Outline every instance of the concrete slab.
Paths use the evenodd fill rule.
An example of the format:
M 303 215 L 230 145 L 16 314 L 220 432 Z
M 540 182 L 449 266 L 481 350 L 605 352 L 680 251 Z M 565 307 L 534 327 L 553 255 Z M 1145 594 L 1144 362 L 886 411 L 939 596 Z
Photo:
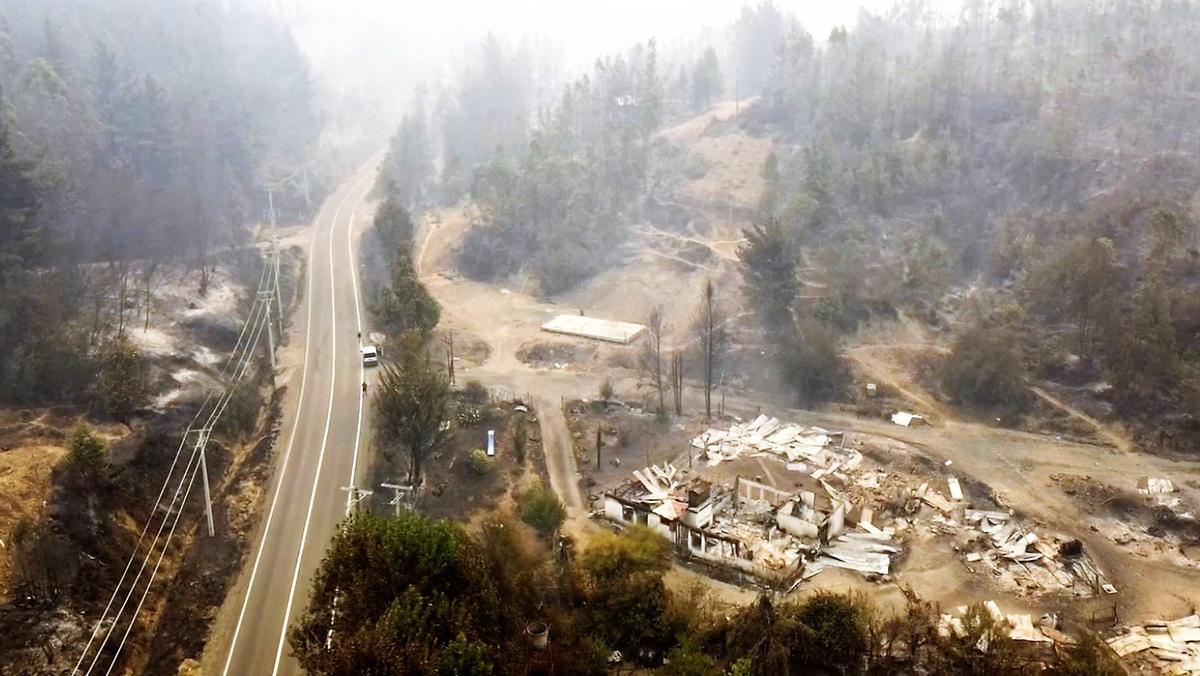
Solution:
M 638 337 L 646 328 L 640 324 L 600 319 L 577 315 L 559 315 L 541 326 L 544 331 L 569 335 L 622 344 L 628 344 Z

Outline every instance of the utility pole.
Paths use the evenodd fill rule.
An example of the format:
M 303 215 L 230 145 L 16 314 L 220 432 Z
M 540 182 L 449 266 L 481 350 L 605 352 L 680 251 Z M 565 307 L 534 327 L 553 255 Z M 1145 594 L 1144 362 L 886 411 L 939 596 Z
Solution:
M 394 483 L 382 483 L 380 487 L 384 488 L 394 490 L 394 497 L 389 504 L 395 506 L 395 515 L 399 516 L 402 500 L 402 495 L 408 493 L 412 490 L 412 486 L 406 486 Z
M 307 170 L 307 163 L 303 168 L 303 185 L 306 208 L 311 212 L 311 204 L 309 180 Z
M 448 336 L 442 340 L 448 345 L 448 356 L 447 363 L 449 383 L 452 388 L 455 384 L 454 348 L 454 333 L 452 329 L 450 329 Z
M 276 234 L 275 230 L 276 226 L 276 216 L 273 204 L 273 189 L 269 187 L 267 188 L 268 198 L 268 213 L 269 223 L 271 227 L 271 235 L 273 238 Z
M 282 304 L 280 281 L 280 246 L 278 236 L 272 238 L 271 263 L 273 269 L 272 280 L 271 284 L 274 288 L 274 293 L 277 309 L 277 318 L 279 325 L 279 329 L 281 340 L 283 333 L 283 324 L 284 310 Z
M 277 314 L 281 338 L 283 330 L 283 311 L 279 279 L 280 247 L 278 234 L 276 213 L 273 203 L 273 190 L 268 187 L 269 215 L 271 234 L 271 258 L 269 264 L 272 269 L 272 283 L 277 307 Z
M 267 314 L 266 319 L 269 340 L 268 345 L 270 363 L 273 373 L 276 368 L 274 326 L 270 314 L 272 295 L 271 291 L 268 289 L 258 292 L 259 300 L 264 303 L 264 310 Z
M 189 430 L 189 432 L 195 432 L 197 436 L 196 448 L 199 454 L 200 469 L 202 474 L 208 534 L 212 538 L 215 534 L 214 520 L 212 509 L 210 486 L 206 458 L 206 447 L 210 429 L 208 428 L 201 428 L 197 430 Z
M 343 491 L 347 491 L 348 495 L 346 509 L 346 515 L 349 516 L 352 511 L 357 512 L 356 507 L 367 497 L 373 494 L 373 490 L 358 488 L 354 486 L 341 487 Z

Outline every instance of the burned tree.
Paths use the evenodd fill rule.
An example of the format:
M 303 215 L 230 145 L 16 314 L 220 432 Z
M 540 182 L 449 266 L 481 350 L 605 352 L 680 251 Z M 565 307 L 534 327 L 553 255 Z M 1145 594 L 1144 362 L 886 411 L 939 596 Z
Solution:
M 697 335 L 702 355 L 705 398 L 705 412 L 707 418 L 711 418 L 711 396 L 716 374 L 720 367 L 720 363 L 728 347 L 728 336 L 724 317 L 717 302 L 715 288 L 711 279 L 706 279 L 701 296 L 701 300 L 694 323 L 694 329 Z
M 655 307 L 650 313 L 646 321 L 647 331 L 647 340 L 643 345 L 639 355 L 638 366 L 644 377 L 649 381 L 652 388 L 656 391 L 658 399 L 657 411 L 660 415 L 665 413 L 665 392 L 663 354 L 662 350 L 665 327 L 662 316 L 661 307 Z

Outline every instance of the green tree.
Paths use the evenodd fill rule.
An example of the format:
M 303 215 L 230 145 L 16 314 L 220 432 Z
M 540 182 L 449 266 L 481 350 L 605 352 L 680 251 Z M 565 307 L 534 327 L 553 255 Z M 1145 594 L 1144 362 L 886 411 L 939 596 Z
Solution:
M 834 214 L 834 202 L 835 186 L 832 151 L 827 141 L 819 140 L 811 143 L 804 148 L 802 157 L 804 169 L 802 196 L 809 205 L 803 209 L 804 215 L 802 225 L 812 231 L 819 231 L 828 226 Z
M 580 562 L 584 570 L 601 585 L 626 577 L 638 572 L 663 572 L 669 567 L 671 559 L 671 543 L 646 526 L 634 526 L 618 534 L 604 532 L 591 538 Z
M 428 361 L 423 353 L 421 340 L 414 336 L 407 336 L 398 341 L 398 358 L 392 363 L 385 364 L 375 392 L 374 406 L 379 422 L 379 435 L 384 444 L 402 449 L 409 459 L 409 480 L 412 485 L 419 485 L 423 478 L 422 472 L 424 461 L 447 442 L 450 434 L 448 422 L 450 392 L 444 369 Z
M 566 516 L 565 506 L 553 491 L 539 481 L 537 484 L 520 494 L 518 498 L 518 504 L 522 521 L 532 527 L 544 536 L 549 536 L 557 530 L 565 520 Z
M 1085 632 L 1074 646 L 1068 649 L 1061 668 L 1055 672 L 1063 676 L 1124 676 L 1127 672 L 1117 657 L 1105 642 L 1091 632 Z
M 784 380 L 790 385 L 800 404 L 811 404 L 834 399 L 844 392 L 846 384 L 850 381 L 849 369 L 838 348 L 837 338 L 828 328 L 810 318 L 799 321 L 791 338 L 781 342 L 778 347 Z
M 1097 329 L 1105 319 L 1106 311 L 1111 308 L 1120 283 L 1115 246 L 1112 239 L 1085 234 L 1074 238 L 1055 253 L 1046 257 L 1031 271 L 1023 287 L 1028 304 L 1045 318 L 1052 321 L 1067 318 L 1075 324 L 1079 351 L 1086 357 L 1092 356 Z
M 426 336 L 435 328 L 440 318 L 440 307 L 417 277 L 410 257 L 406 253 L 393 259 L 391 269 L 391 280 L 388 286 L 380 290 L 376 310 L 380 320 L 386 329 L 395 334 L 413 330 Z
M 433 168 L 425 110 L 426 90 L 420 85 L 415 91 L 411 110 L 403 116 L 398 131 L 392 139 L 379 179 L 388 184 L 387 194 L 397 194 L 399 199 L 408 204 L 420 204 L 425 196 L 425 189 L 433 175 Z
M 801 604 L 796 615 L 800 627 L 799 640 L 793 650 L 793 662 L 800 669 L 819 669 L 840 673 L 855 673 L 862 662 L 867 649 L 866 620 L 859 606 L 847 595 L 828 592 L 818 592 Z
M 672 547 L 667 540 L 645 526 L 635 526 L 619 534 L 607 533 L 592 538 L 582 556 L 581 565 L 589 580 L 589 611 L 591 631 L 608 645 L 633 655 L 648 651 L 662 652 L 667 648 L 674 632 L 667 616 L 668 596 L 662 577 L 670 563 Z
M 360 512 L 341 525 L 316 574 L 307 607 L 289 634 L 289 640 L 302 667 L 311 674 L 486 673 L 486 664 L 503 663 L 508 634 L 517 618 L 509 617 L 480 548 L 457 525 L 408 513 L 390 519 Z
M 70 480 L 77 486 L 97 486 L 107 482 L 109 469 L 108 454 L 104 442 L 96 436 L 92 428 L 85 423 L 79 423 L 72 433 L 68 453 L 63 464 Z
M 399 188 L 393 182 L 386 182 L 382 189 L 384 197 L 373 218 L 373 228 L 380 241 L 386 259 L 390 262 L 401 255 L 411 257 L 414 228 L 410 214 L 404 206 Z
M 693 107 L 698 111 L 708 108 L 716 97 L 721 95 L 723 91 L 723 83 L 715 48 L 708 46 L 693 68 L 691 80 Z
M 686 636 L 666 654 L 666 661 L 661 672 L 667 676 L 707 676 L 713 673 L 714 659 L 705 653 L 702 646 L 693 638 Z
M 493 672 L 493 665 L 490 659 L 488 647 L 480 642 L 468 641 L 464 635 L 460 633 L 455 639 L 448 644 L 443 652 L 438 674 L 445 676 L 490 676 Z
M 95 402 L 105 413 L 123 422 L 127 422 L 134 412 L 146 405 L 149 395 L 149 384 L 147 364 L 139 349 L 124 336 L 119 336 L 108 341 L 101 350 L 99 371 L 92 386 L 92 394 Z
M 1004 406 L 1019 408 L 1026 401 L 1025 369 L 1017 349 L 1018 343 L 1012 330 L 1004 326 L 978 320 L 971 322 L 956 335 L 950 353 L 942 367 L 942 381 L 948 393 L 961 403 L 983 406 Z
M 749 661 L 749 670 L 745 667 L 736 673 L 751 673 L 757 676 L 777 675 L 784 676 L 790 672 L 791 648 L 795 632 L 795 623 L 790 613 L 779 607 L 763 594 L 752 604 L 743 608 L 732 618 L 726 648 L 729 655 L 737 660 L 735 666 L 745 660 Z
M 219 421 L 220 428 L 227 433 L 239 436 L 246 435 L 252 431 L 258 418 L 261 402 L 258 382 L 252 377 L 248 377 L 234 384 L 229 396 L 227 405 Z
M 666 620 L 668 604 L 668 594 L 660 571 L 639 571 L 622 578 L 593 586 L 589 598 L 592 633 L 608 645 L 634 656 L 651 652 L 661 654 L 672 641 L 674 631 Z
M 33 178 L 34 166 L 32 162 L 18 157 L 11 144 L 9 123 L 0 121 L 0 290 L 6 285 L 11 272 L 26 265 L 35 259 L 40 249 L 39 230 L 33 217 L 39 205 L 37 186 Z
M 746 242 L 739 247 L 738 254 L 745 293 L 759 313 L 766 327 L 773 332 L 790 326 L 792 318 L 792 305 L 798 293 L 799 285 L 796 276 L 797 258 L 792 242 L 785 232 L 778 218 L 770 216 L 742 233 Z

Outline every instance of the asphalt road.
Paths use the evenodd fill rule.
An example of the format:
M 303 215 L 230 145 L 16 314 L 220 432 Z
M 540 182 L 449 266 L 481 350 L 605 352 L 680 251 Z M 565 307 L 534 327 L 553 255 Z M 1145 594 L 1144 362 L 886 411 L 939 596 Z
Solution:
M 286 638 L 288 625 L 304 611 L 312 577 L 339 522 L 347 512 L 349 492 L 343 489 L 355 483 L 364 400 L 361 385 L 365 377 L 359 355 L 363 313 L 352 242 L 376 171 L 372 161 L 331 195 L 322 206 L 313 224 L 303 303 L 293 318 L 289 344 L 302 349 L 302 360 L 291 374 L 275 454 L 275 473 L 264 514 L 254 535 L 247 563 L 219 615 L 205 657 L 204 672 L 234 675 L 301 674 Z

